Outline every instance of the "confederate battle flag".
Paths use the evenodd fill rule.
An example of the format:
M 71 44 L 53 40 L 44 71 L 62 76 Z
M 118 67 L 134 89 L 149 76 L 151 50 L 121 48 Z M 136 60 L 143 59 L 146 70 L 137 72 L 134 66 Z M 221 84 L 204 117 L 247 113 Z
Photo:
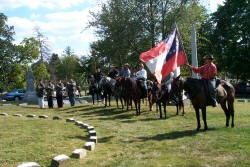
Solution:
M 147 51 L 140 54 L 140 60 L 144 62 L 147 66 L 150 71 L 156 78 L 158 83 L 161 83 L 162 79 L 177 68 L 178 67 L 187 62 L 186 56 L 181 42 L 179 38 L 179 34 L 178 33 L 177 28 L 175 28 L 172 34 L 171 34 L 164 40 L 158 44 L 153 48 Z

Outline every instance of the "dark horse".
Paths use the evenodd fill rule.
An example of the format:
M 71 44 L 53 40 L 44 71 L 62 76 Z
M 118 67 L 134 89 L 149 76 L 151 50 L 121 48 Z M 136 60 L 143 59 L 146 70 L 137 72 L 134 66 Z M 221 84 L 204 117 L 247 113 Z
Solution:
M 105 107 L 107 107 L 107 103 L 108 103 L 110 107 L 111 105 L 110 106 L 111 98 L 112 94 L 113 86 L 111 82 L 111 78 L 109 77 L 103 76 L 105 77 L 102 77 L 99 83 L 100 89 L 103 95 L 103 99 L 105 100 Z
M 97 103 L 98 102 L 101 95 L 101 93 L 99 87 L 99 86 L 93 75 L 89 75 L 87 79 L 89 86 L 89 95 L 91 95 L 92 99 L 93 106 L 95 104 L 95 100 L 94 98 L 96 94 Z
M 205 85 L 204 80 L 200 79 L 188 78 L 185 79 L 178 77 L 174 80 L 173 85 L 177 85 L 185 90 L 189 96 L 190 99 L 195 110 L 197 122 L 197 130 L 199 130 L 201 126 L 200 122 L 200 118 L 199 109 L 203 110 L 202 111 L 202 116 L 204 124 L 204 130 L 207 130 L 208 128 L 206 120 L 206 108 L 209 104 L 210 97 L 208 96 L 208 92 L 206 84 Z M 226 127 L 230 126 L 229 125 L 230 115 L 231 117 L 231 127 L 234 127 L 234 105 L 235 91 L 233 86 L 229 83 L 223 80 L 219 80 L 221 81 L 217 81 L 217 100 L 220 104 L 226 116 Z
M 144 81 L 140 80 L 134 80 L 131 78 L 125 78 L 124 83 L 123 81 L 124 89 L 124 100 L 127 106 L 127 110 L 128 110 L 128 106 L 132 103 L 129 102 L 133 101 L 135 105 L 136 110 L 136 114 L 137 116 L 141 114 L 140 109 L 140 100 L 144 98 L 145 98 L 144 87 Z
M 150 111 L 152 110 L 152 106 L 155 102 L 156 104 L 156 110 L 157 112 L 159 108 L 160 114 L 160 118 L 162 118 L 162 106 L 165 115 L 165 119 L 167 118 L 166 115 L 166 107 L 170 102 L 175 105 L 177 110 L 176 115 L 180 114 L 179 113 L 179 110 L 182 109 L 182 115 L 184 115 L 184 111 L 183 96 L 183 91 L 181 91 L 175 87 L 172 87 L 171 91 L 168 90 L 166 83 L 163 83 L 160 85 L 156 82 L 152 83 L 151 84 L 151 88 L 149 91 L 148 102 L 149 100 Z
M 124 90 L 122 82 L 124 81 L 124 78 L 122 77 L 117 77 L 116 82 L 114 86 L 113 94 L 115 98 L 116 102 L 117 108 L 119 108 L 119 103 L 118 105 L 119 99 L 122 107 L 122 111 L 124 109 L 123 100 L 123 96 L 124 98 L 123 93 L 124 91 L 122 90 Z

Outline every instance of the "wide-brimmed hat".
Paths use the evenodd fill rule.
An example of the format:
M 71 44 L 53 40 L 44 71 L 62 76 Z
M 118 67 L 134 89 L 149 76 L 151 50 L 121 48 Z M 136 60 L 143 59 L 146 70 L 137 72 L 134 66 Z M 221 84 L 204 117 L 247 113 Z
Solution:
M 113 64 L 111 64 L 110 67 L 117 67 Z
M 125 63 L 124 66 L 129 66 L 129 64 L 127 63 Z
M 139 67 L 143 67 L 144 69 L 144 65 L 141 63 L 140 62 Z
M 211 55 L 205 55 L 203 58 L 204 60 L 207 59 L 213 60 L 215 58 Z

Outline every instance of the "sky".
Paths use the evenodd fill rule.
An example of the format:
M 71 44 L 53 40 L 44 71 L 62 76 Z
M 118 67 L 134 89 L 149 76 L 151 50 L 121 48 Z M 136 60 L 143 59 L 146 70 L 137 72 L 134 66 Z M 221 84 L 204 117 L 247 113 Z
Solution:
M 86 28 L 88 22 L 92 19 L 90 16 L 89 11 L 95 12 L 100 10 L 100 2 L 104 1 L 106 0 L 0 0 L 0 12 L 4 13 L 8 18 L 7 24 L 10 26 L 14 26 L 15 34 L 15 39 L 14 43 L 19 44 L 24 38 L 28 38 L 34 36 L 34 32 L 35 26 L 39 28 L 41 33 L 47 37 L 51 52 L 61 55 L 67 46 L 70 46 L 74 53 L 79 56 L 85 55 L 89 55 L 90 48 L 89 45 L 92 42 L 96 40 L 96 38 L 93 29 Z M 223 4 L 223 0 L 203 0 L 209 11 L 212 12 L 216 11 L 218 4 Z

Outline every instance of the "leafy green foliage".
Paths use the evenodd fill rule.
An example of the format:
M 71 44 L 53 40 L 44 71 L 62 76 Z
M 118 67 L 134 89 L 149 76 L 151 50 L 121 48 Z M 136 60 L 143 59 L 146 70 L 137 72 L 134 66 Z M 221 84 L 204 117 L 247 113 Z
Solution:
M 224 6 L 220 6 L 217 11 L 213 14 L 211 19 L 213 27 L 213 31 L 212 31 L 210 36 L 211 40 L 214 45 L 214 53 L 216 57 L 218 65 L 220 70 L 234 74 L 238 79 L 249 79 L 250 77 L 249 69 L 250 59 L 249 55 L 250 43 L 250 31 L 249 27 L 250 23 L 250 17 L 249 0 L 237 0 L 239 1 L 231 0 L 226 0 Z
M 135 67 L 139 62 L 139 54 L 155 46 L 160 41 L 166 38 L 167 35 L 171 33 L 177 22 L 180 31 L 187 55 L 190 55 L 190 28 L 192 23 L 195 23 L 196 28 L 199 29 L 204 21 L 207 17 L 205 9 L 196 1 L 180 0 L 176 1 L 172 0 L 168 1 L 154 0 L 129 1 L 123 0 L 112 0 L 107 2 L 107 4 L 103 4 L 102 9 L 99 13 L 92 13 L 93 21 L 89 23 L 89 27 L 95 27 L 99 40 L 91 44 L 91 59 L 97 61 L 94 65 L 104 63 L 103 69 L 109 67 L 109 64 L 115 64 L 120 67 L 127 62 L 131 65 L 131 68 Z
M 50 73 L 49 75 L 48 70 L 46 64 L 43 62 L 39 62 L 37 66 L 35 66 L 35 68 L 33 70 L 34 75 L 37 80 L 40 79 L 49 79 L 50 77 Z

